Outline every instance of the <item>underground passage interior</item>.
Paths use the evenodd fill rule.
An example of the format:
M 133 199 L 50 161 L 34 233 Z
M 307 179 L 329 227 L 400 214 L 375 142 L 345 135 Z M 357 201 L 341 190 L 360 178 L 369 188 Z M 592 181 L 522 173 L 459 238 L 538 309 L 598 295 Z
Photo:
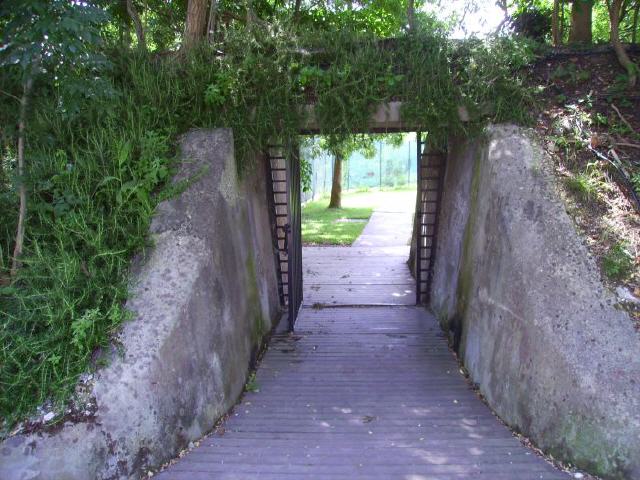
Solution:
M 526 449 L 478 398 L 451 352 L 440 324 L 428 309 L 442 193 L 446 163 L 446 152 L 429 150 L 418 133 L 413 158 L 416 175 L 415 187 L 398 191 L 342 192 L 342 208 L 380 195 L 363 229 L 349 246 L 319 245 L 303 241 L 304 210 L 299 146 L 290 150 L 274 147 L 266 154 L 267 192 L 280 300 L 285 313 L 241 400 L 226 421 L 189 454 L 160 474 L 162 480 L 217 477 L 227 479 L 242 478 L 387 479 L 496 478 L 561 479 L 565 475 Z

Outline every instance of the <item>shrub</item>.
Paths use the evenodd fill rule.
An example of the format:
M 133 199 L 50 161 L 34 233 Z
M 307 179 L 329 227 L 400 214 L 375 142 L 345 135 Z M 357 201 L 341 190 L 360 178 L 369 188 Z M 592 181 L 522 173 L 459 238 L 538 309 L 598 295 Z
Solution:
M 634 264 L 633 263 L 633 257 L 626 247 L 626 245 L 622 243 L 617 243 L 612 246 L 604 257 L 603 256 L 602 265 L 603 271 L 607 277 L 613 280 L 623 280 L 632 272 Z

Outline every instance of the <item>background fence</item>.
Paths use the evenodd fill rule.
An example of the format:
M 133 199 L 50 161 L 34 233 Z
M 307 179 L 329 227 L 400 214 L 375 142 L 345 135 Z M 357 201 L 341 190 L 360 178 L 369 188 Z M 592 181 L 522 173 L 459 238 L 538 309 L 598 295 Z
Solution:
M 376 142 L 376 155 L 372 158 L 366 158 L 360 153 L 353 154 L 343 164 L 343 180 L 342 184 L 343 190 L 355 190 L 367 188 L 383 188 L 414 187 L 416 183 L 417 153 L 416 138 L 415 134 L 407 134 L 402 145 L 398 147 L 388 144 L 383 141 Z M 302 193 L 302 201 L 314 200 L 330 194 L 333 174 L 333 156 L 326 152 L 312 159 L 307 149 L 302 149 L 301 153 L 303 158 L 311 164 L 311 191 Z

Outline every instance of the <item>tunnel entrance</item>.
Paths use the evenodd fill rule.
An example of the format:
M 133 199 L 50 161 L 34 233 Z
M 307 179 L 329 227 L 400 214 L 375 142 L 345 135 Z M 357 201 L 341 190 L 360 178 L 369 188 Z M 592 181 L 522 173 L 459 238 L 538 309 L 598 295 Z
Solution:
M 299 146 L 294 143 L 287 146 L 271 146 L 265 155 L 268 170 L 267 187 L 275 260 L 277 268 L 280 301 L 286 312 L 286 325 L 289 332 L 294 330 L 297 317 L 304 300 L 304 282 L 301 224 L 301 166 Z M 418 132 L 416 159 L 417 183 L 412 233 L 408 257 L 410 270 L 413 276 L 411 289 L 393 295 L 414 295 L 415 299 L 411 304 L 429 306 L 434 262 L 437 246 L 438 221 L 446 164 L 446 151 L 432 149 L 426 141 L 426 135 Z M 349 289 L 357 304 L 384 304 L 383 299 L 371 303 L 371 299 L 358 302 L 357 296 L 363 294 L 355 289 Z M 361 251 L 354 254 L 366 255 L 372 252 Z M 381 252 L 382 255 L 392 255 L 398 252 Z M 384 275 L 384 265 L 380 271 Z

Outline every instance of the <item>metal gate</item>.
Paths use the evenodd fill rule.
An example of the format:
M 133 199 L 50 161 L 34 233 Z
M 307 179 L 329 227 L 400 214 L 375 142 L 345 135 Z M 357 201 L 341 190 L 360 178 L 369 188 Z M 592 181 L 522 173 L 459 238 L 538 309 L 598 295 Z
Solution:
M 430 300 L 434 261 L 437 243 L 438 222 L 446 163 L 446 154 L 442 151 L 431 150 L 422 140 L 422 135 L 417 133 L 417 151 L 418 172 L 416 218 L 417 235 L 415 272 L 416 282 L 416 304 L 429 304 Z
M 299 150 L 298 145 L 294 144 L 286 148 L 279 146 L 270 147 L 266 155 L 269 174 L 268 180 L 269 206 L 272 213 L 272 229 L 278 274 L 278 283 L 281 305 L 287 308 L 288 322 L 288 331 L 293 331 L 303 297 L 301 219 L 301 190 Z

